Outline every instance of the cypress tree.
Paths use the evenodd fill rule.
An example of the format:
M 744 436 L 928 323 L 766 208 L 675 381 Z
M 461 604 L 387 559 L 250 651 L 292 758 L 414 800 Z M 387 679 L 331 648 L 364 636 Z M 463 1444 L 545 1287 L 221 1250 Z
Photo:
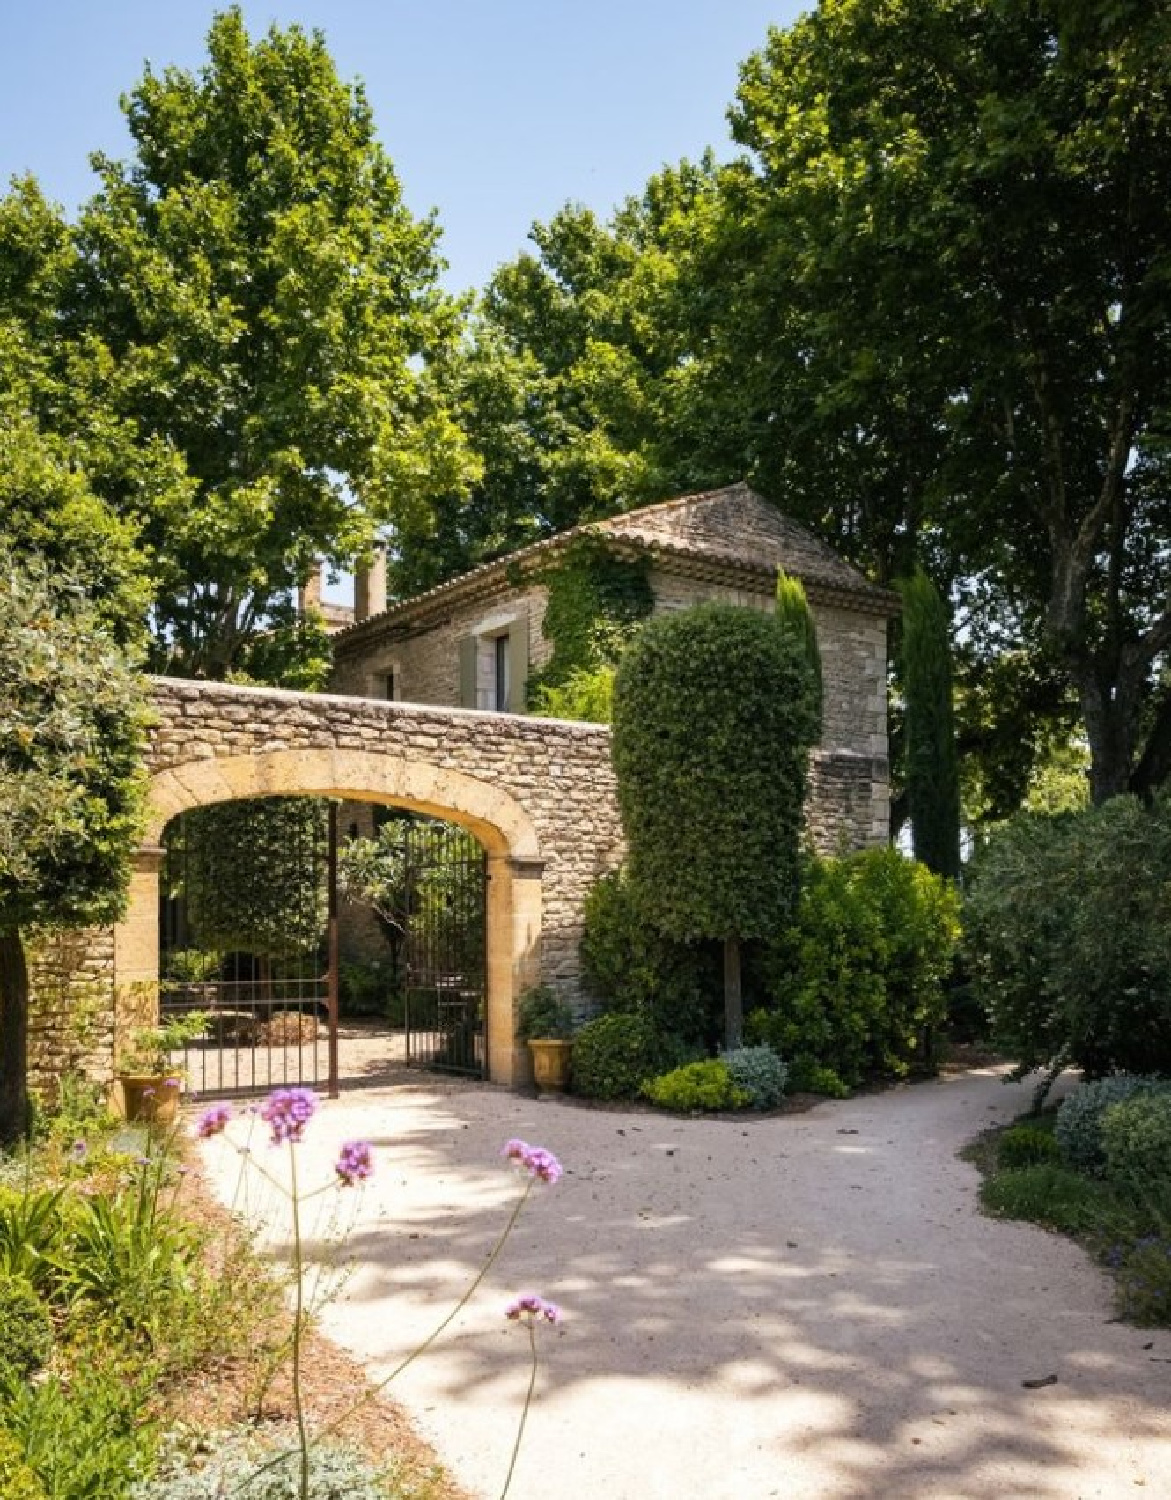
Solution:
M 781 625 L 801 643 L 810 666 L 812 699 L 818 725 L 821 720 L 823 696 L 822 666 L 815 622 L 801 581 L 778 568 L 776 591 L 776 616 Z
M 936 588 L 920 568 L 898 585 L 903 604 L 901 666 L 905 698 L 905 775 L 915 857 L 939 875 L 957 879 L 960 871 L 960 805 L 958 765 L 955 742 L 948 609 Z

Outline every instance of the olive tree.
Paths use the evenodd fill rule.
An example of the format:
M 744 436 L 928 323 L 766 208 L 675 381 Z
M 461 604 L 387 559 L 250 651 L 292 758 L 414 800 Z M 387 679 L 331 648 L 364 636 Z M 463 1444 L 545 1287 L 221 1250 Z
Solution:
M 798 850 L 806 788 L 808 755 L 817 733 L 814 683 L 805 643 L 772 616 L 719 603 L 652 619 L 632 642 L 618 667 L 614 695 L 613 757 L 633 891 L 648 921 L 668 935 L 682 940 L 719 939 L 724 943 L 725 1031 L 729 1048 L 741 1040 L 740 947 L 742 940 L 765 937 L 790 918 L 798 889 Z

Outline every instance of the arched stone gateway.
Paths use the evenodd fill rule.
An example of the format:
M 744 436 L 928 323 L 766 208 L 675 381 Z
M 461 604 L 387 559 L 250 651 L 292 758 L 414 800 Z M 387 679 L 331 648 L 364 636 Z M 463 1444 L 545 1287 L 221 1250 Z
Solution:
M 606 732 L 598 727 L 351 698 L 158 679 L 153 693 L 158 718 L 150 739 L 149 831 L 136 863 L 126 920 L 113 933 L 113 977 L 116 996 L 143 994 L 158 977 L 158 904 L 162 833 L 169 820 L 190 809 L 235 799 L 299 794 L 396 805 L 461 824 L 474 834 L 487 854 L 487 993 L 488 1075 L 495 1082 L 512 1083 L 522 1074 L 524 1057 L 514 1042 L 513 1010 L 516 994 L 542 977 L 570 991 L 576 987 L 580 910 L 588 886 L 619 859 L 621 846 Z
M 190 809 L 239 798 L 303 794 L 396 805 L 462 824 L 475 835 L 487 853 L 487 1017 L 489 1078 L 507 1085 L 527 1076 L 527 1057 L 514 1041 L 514 1001 L 523 988 L 541 979 L 575 1000 L 579 997 L 579 945 L 585 896 L 595 881 L 622 859 L 622 842 L 607 727 L 482 711 L 159 678 L 152 684 L 156 718 L 148 743 L 149 816 L 147 837 L 136 861 L 126 918 L 114 931 L 74 934 L 44 952 L 35 971 L 29 1073 L 34 1086 L 50 1088 L 61 1071 L 79 1066 L 97 1080 L 111 1077 L 115 1036 L 148 1018 L 135 1010 L 157 992 L 159 970 L 159 883 L 162 834 L 169 820 Z M 853 751 L 823 747 L 813 754 L 807 822 L 814 844 L 827 852 L 886 839 L 886 762 Z M 76 1025 L 82 1009 L 89 1018 L 83 1040 Z

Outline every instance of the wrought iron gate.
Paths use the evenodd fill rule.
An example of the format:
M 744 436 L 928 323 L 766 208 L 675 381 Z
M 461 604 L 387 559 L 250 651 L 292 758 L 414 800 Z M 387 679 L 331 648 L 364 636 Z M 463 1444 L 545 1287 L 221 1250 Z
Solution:
M 202 1095 L 245 1094 L 295 1084 L 337 1091 L 337 804 L 306 798 L 269 798 L 230 802 L 192 811 L 171 822 L 166 831 L 160 919 L 160 1010 L 163 1023 L 197 1015 L 205 1018 L 199 1034 L 172 1055 L 172 1065 L 184 1072 L 188 1089 Z
M 486 1056 L 485 1002 L 485 856 L 472 834 L 453 824 L 421 819 L 410 821 L 405 831 L 411 880 L 407 901 L 405 1017 L 406 1063 L 450 1073 L 483 1076 Z
M 188 812 L 168 825 L 160 917 L 160 1001 L 163 1022 L 199 1015 L 204 1018 L 196 1036 L 175 1050 L 170 1065 L 184 1071 L 189 1089 L 202 1095 L 246 1094 L 292 1084 L 325 1089 L 334 1097 L 355 1039 L 348 1030 L 339 1069 L 338 986 L 338 804 L 317 799 L 280 797 L 227 803 Z M 395 989 L 401 1000 L 403 1029 L 384 1033 L 384 1059 L 438 1070 L 482 1077 L 485 1067 L 485 857 L 476 839 L 456 825 L 388 809 L 383 820 L 394 825 L 403 964 Z M 380 1040 L 365 1031 L 366 1063 L 351 1058 L 352 1081 L 386 1075 L 369 1064 L 369 1046 Z

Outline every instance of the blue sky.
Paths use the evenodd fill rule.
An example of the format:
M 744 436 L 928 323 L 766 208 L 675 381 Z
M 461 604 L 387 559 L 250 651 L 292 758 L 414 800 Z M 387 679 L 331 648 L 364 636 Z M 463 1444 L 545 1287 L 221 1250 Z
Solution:
M 781 0 L 358 0 L 245 3 L 244 16 L 253 35 L 275 22 L 322 28 L 343 77 L 364 79 L 383 142 L 399 170 L 408 204 L 417 212 L 438 209 L 452 288 L 483 284 L 495 266 L 522 250 L 529 226 L 572 198 L 606 213 L 664 164 L 709 146 L 729 151 L 725 111 L 733 96 L 740 62 L 764 43 L 769 24 L 786 25 L 807 6 Z M 0 180 L 30 170 L 51 196 L 71 209 L 93 189 L 87 154 L 96 147 L 120 156 L 128 148 L 117 99 L 140 78 L 144 61 L 198 68 L 214 4 L 181 0 L 0 0 Z

